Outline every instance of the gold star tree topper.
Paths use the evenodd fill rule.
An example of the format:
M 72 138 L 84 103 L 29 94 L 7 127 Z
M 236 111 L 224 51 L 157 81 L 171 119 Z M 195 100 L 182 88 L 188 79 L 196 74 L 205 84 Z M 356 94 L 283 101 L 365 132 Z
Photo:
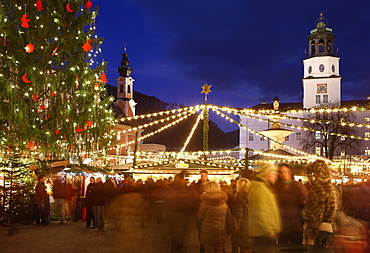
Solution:
M 208 95 L 208 93 L 212 92 L 210 88 L 212 87 L 212 85 L 208 85 L 207 83 L 205 84 L 202 86 L 201 86 L 202 88 L 202 92 L 200 93 L 204 93 Z

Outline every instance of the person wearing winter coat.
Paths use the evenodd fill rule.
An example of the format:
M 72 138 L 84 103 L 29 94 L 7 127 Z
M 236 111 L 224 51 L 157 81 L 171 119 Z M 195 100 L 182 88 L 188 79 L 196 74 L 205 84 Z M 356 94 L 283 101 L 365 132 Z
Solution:
M 272 164 L 264 164 L 259 168 L 259 173 L 251 182 L 249 193 L 249 203 L 248 224 L 249 236 L 252 237 L 254 246 L 270 244 L 276 244 L 277 236 L 281 230 L 281 221 L 279 208 L 273 189 L 273 185 L 277 179 L 277 170 Z
M 306 201 L 307 195 L 307 191 L 303 184 L 296 181 L 295 182 L 292 169 L 292 165 L 285 163 L 278 165 L 278 170 L 279 174 L 278 179 L 274 186 L 279 204 L 282 222 L 282 231 L 279 236 L 279 244 L 302 244 L 303 240 L 303 222 L 302 211 L 304 207 Z
M 227 199 L 227 195 L 225 192 L 221 191 L 220 186 L 215 182 L 212 181 L 205 183 L 203 188 L 204 192 L 200 197 L 201 203 L 197 214 L 197 218 L 200 223 L 200 240 L 204 247 L 206 253 L 222 253 L 224 249 L 224 245 L 228 237 L 227 233 L 226 224 L 226 218 L 228 210 Z
M 60 224 L 64 224 L 65 214 L 65 199 L 67 195 L 67 186 L 65 182 L 62 182 L 62 180 L 60 176 L 59 176 L 55 179 L 52 190 L 53 193 L 54 203 L 51 208 L 48 220 L 50 222 L 55 211 L 59 209 L 60 209 L 60 215 L 59 220 L 60 218 Z
M 308 197 L 305 209 L 303 214 L 305 223 L 305 235 L 306 243 L 325 247 L 333 234 L 333 225 L 335 220 L 338 207 L 338 198 L 336 190 L 334 186 L 331 182 L 330 169 L 325 161 L 319 159 L 314 162 L 308 164 L 306 168 L 308 172 L 312 172 L 312 184 L 308 193 Z
M 251 239 L 249 236 L 248 227 L 248 211 L 249 207 L 248 200 L 248 191 L 250 186 L 250 182 L 247 178 L 242 178 L 237 181 L 236 186 L 236 193 L 234 198 L 230 206 L 231 211 L 239 225 L 240 229 L 235 234 L 231 235 L 232 253 L 239 253 L 239 249 L 241 253 L 247 252 L 251 252 L 251 248 L 252 244 Z
M 107 200 L 107 197 L 105 185 L 103 184 L 102 179 L 101 177 L 96 177 L 96 182 L 92 188 L 90 193 L 92 201 L 94 217 L 94 222 L 93 227 L 90 228 L 93 229 L 104 229 L 105 221 L 103 209 L 104 205 Z
M 181 253 L 183 249 L 187 248 L 187 244 L 184 239 L 188 233 L 188 225 L 191 218 L 194 218 L 194 198 L 193 191 L 187 186 L 187 182 L 185 180 L 185 176 L 183 173 L 175 174 L 174 182 L 170 183 L 166 191 L 165 200 L 165 219 L 168 225 L 169 229 L 169 234 L 171 238 L 171 253 Z
M 47 216 L 45 213 L 45 202 L 48 196 L 47 193 L 45 183 L 45 179 L 44 175 L 39 175 L 38 177 L 38 181 L 35 188 L 35 192 L 34 201 L 36 209 L 36 224 L 46 224 L 47 222 Z

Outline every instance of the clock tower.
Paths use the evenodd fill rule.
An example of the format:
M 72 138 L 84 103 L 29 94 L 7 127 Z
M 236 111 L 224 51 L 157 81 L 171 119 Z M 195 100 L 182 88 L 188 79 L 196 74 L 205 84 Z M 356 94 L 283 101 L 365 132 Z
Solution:
M 310 35 L 308 37 L 309 47 L 309 51 L 306 59 L 303 60 L 304 70 L 304 76 L 302 80 L 303 86 L 303 107 L 307 109 L 318 106 L 325 106 L 325 104 L 336 104 L 340 107 L 341 95 L 341 78 L 339 72 L 339 57 L 334 52 L 334 42 L 335 34 L 332 33 L 332 29 L 327 26 L 327 22 L 322 13 L 316 22 L 316 28 L 310 31 Z
M 126 51 L 126 45 L 124 48 L 124 52 L 122 55 L 121 66 L 118 67 L 118 71 L 120 75 L 116 80 L 117 82 L 117 98 L 116 105 L 120 107 L 124 113 L 126 117 L 131 117 L 135 116 L 135 107 L 136 103 L 133 99 L 133 82 L 135 81 L 130 75 L 133 69 L 129 66 L 130 62 L 128 60 L 128 55 Z

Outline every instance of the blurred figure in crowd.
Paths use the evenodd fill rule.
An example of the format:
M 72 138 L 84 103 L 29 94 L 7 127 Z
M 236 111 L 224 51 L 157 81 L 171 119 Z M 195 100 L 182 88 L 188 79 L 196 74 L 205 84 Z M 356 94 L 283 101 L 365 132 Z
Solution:
M 172 239 L 171 244 L 171 253 L 181 253 L 183 248 L 187 248 L 187 244 L 184 239 L 188 231 L 188 225 L 193 213 L 194 203 L 194 198 L 192 192 L 188 186 L 183 173 L 175 174 L 174 182 L 169 185 L 166 191 L 165 208 L 165 218 L 167 222 L 169 229 L 169 233 Z
M 252 242 L 249 236 L 248 227 L 248 211 L 249 207 L 248 200 L 248 193 L 250 185 L 250 181 L 245 178 L 240 178 L 236 183 L 236 194 L 230 206 L 231 211 L 234 216 L 240 227 L 236 234 L 231 235 L 232 253 L 239 253 L 237 252 L 244 253 L 251 252 Z
M 91 222 L 94 222 L 93 205 L 93 201 L 91 193 L 92 189 L 93 188 L 95 183 L 95 179 L 94 177 L 90 177 L 90 182 L 88 186 L 87 185 L 86 194 L 85 202 L 86 210 L 86 228 L 90 228 L 91 224 Z
M 59 220 L 60 218 L 60 224 L 64 224 L 65 214 L 65 199 L 67 195 L 67 188 L 66 183 L 62 181 L 60 176 L 57 176 L 53 184 L 52 191 L 53 193 L 54 203 L 51 208 L 50 213 L 48 220 L 50 222 L 55 211 L 60 211 L 60 215 Z
M 278 176 L 277 169 L 271 164 L 264 164 L 259 168 L 259 173 L 251 182 L 249 193 L 249 203 L 248 224 L 249 236 L 252 237 L 254 246 L 270 244 L 277 244 L 277 235 L 281 230 L 281 222 L 279 209 L 275 195 L 273 191 L 273 186 L 276 181 Z
M 93 227 L 90 228 L 92 229 L 104 229 L 105 222 L 103 208 L 107 198 L 105 187 L 105 186 L 102 181 L 102 177 L 96 177 L 96 182 L 92 188 L 91 192 L 90 193 L 92 199 L 94 218 L 94 222 Z
M 308 172 L 312 174 L 312 182 L 311 187 L 308 193 L 308 197 L 305 210 L 304 211 L 305 230 L 306 244 L 314 244 L 320 246 L 326 246 L 333 234 L 333 224 L 335 220 L 338 203 L 336 190 L 334 186 L 331 182 L 330 169 L 326 162 L 318 159 L 314 162 L 308 164 L 306 168 Z
M 200 224 L 200 240 L 204 247 L 206 253 L 223 253 L 224 249 L 224 244 L 228 238 L 226 226 L 226 218 L 228 209 L 227 200 L 227 195 L 225 192 L 221 191 L 220 186 L 215 182 L 211 181 L 204 184 L 203 187 L 204 193 L 200 196 L 201 204 L 197 214 L 197 219 Z
M 205 186 L 203 185 L 209 181 L 208 176 L 208 171 L 206 170 L 201 170 L 199 174 L 200 174 L 200 180 L 193 186 L 195 198 L 196 198 L 195 207 L 196 214 L 198 212 L 200 205 L 201 201 L 200 198 L 204 191 L 203 187 Z M 200 238 L 200 223 L 198 219 L 196 217 L 196 223 L 198 231 L 199 236 L 200 248 L 200 253 L 205 253 L 204 245 L 201 243 Z
M 40 225 L 41 223 L 46 225 L 47 221 L 47 217 L 48 218 L 45 214 L 44 210 L 46 198 L 48 197 L 45 184 L 45 179 L 44 175 L 39 175 L 38 177 L 38 181 L 35 188 L 35 193 L 34 200 L 36 208 L 36 214 L 35 216 L 36 220 L 36 224 Z
M 278 165 L 278 171 L 279 175 L 275 187 L 276 192 L 279 203 L 282 223 L 282 231 L 279 236 L 279 244 L 301 244 L 303 241 L 303 220 L 302 213 L 305 203 L 307 196 L 307 191 L 303 184 L 296 181 L 295 182 L 292 169 L 292 165 L 285 163 Z

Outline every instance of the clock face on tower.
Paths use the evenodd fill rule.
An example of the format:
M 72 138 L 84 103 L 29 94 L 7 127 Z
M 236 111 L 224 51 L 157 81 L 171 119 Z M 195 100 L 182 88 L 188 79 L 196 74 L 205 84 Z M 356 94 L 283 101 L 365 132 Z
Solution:
M 327 84 L 325 83 L 323 84 L 317 84 L 317 93 L 327 93 Z
M 309 66 L 308 71 L 309 74 L 313 73 L 312 72 L 312 66 Z
M 319 67 L 319 71 L 322 72 L 326 69 L 325 68 L 323 64 L 320 64 Z

